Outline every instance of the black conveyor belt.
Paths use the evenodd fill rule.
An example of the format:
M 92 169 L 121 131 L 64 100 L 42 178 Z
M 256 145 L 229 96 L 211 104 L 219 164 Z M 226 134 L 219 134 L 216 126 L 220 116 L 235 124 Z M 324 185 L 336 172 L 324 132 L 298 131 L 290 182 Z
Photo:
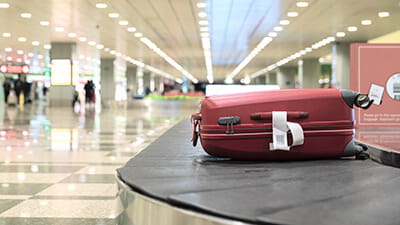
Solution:
M 130 186 L 133 190 L 173 205 L 201 212 L 250 223 L 267 224 L 352 224 L 369 225 L 400 224 L 400 169 L 379 164 L 370 160 L 363 161 L 350 159 L 324 160 L 292 162 L 252 162 L 220 160 L 209 157 L 202 151 L 201 147 L 193 148 L 190 141 L 191 130 L 189 121 L 185 120 L 171 129 L 125 165 L 117 171 L 121 180 Z

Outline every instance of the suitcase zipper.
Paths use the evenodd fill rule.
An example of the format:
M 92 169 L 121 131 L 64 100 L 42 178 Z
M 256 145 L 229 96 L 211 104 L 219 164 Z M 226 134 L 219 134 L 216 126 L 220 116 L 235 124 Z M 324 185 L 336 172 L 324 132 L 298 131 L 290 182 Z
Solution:
M 233 124 L 228 125 L 227 123 L 227 127 L 225 129 L 209 128 L 201 128 L 201 130 L 206 131 L 225 131 L 225 133 L 229 133 L 233 132 L 234 134 Z M 308 129 L 319 128 L 323 129 L 324 128 L 333 128 L 344 127 L 344 125 L 331 125 L 327 126 L 326 125 L 322 126 L 304 126 L 303 129 Z M 256 128 L 236 128 L 234 129 L 238 131 L 242 131 L 263 130 L 272 130 L 272 126 L 271 128 L 267 127 L 260 127 Z

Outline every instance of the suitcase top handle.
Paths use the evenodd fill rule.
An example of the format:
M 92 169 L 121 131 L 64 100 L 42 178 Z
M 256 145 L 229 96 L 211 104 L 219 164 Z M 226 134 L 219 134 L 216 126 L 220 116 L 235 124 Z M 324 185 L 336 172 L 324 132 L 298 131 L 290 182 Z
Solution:
M 355 105 L 360 108 L 365 109 L 367 109 L 372 105 L 373 101 L 365 94 L 360 94 L 360 93 L 349 90 L 341 90 L 341 94 L 343 99 L 349 107 L 353 108 L 353 105 Z
M 251 113 L 250 118 L 253 120 L 272 120 L 273 116 L 273 112 L 257 112 L 252 114 Z M 290 111 L 288 112 L 287 113 L 287 119 L 290 120 L 297 120 L 306 119 L 310 113 L 306 112 Z

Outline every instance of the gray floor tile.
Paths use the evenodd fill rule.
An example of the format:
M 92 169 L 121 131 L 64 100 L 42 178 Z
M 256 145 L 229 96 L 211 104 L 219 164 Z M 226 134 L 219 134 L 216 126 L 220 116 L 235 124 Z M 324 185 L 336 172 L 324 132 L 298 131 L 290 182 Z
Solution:
M 10 173 L 15 172 L 25 172 L 50 173 L 72 173 L 77 171 L 83 168 L 82 166 L 52 166 L 40 165 L 32 164 L 31 166 L 27 165 L 2 165 L 0 168 L 0 172 L 6 172 Z
M 113 219 L 96 219 L 76 218 L 0 218 L 0 225 L 115 225 L 115 220 Z
M 42 183 L 10 183 L 8 184 L 3 184 L 0 188 L 0 195 L 33 195 L 45 189 L 51 185 L 52 184 Z
M 0 202 L 0 213 L 1 213 L 22 202 L 24 200 L 19 200 L 9 199 L 11 200 L 5 199 L 1 199 Z M 1 221 L 0 223 L 1 225 Z
M 115 183 L 115 177 L 114 175 L 106 174 L 74 174 L 70 176 L 61 181 L 60 183 Z

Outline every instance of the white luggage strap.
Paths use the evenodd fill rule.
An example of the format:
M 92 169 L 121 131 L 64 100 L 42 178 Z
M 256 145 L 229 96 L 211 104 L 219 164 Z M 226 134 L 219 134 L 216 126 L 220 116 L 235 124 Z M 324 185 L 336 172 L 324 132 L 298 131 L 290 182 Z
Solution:
M 273 141 L 270 145 L 270 151 L 278 150 L 282 150 L 289 151 L 291 147 L 301 145 L 304 143 L 304 135 L 303 130 L 300 124 L 287 121 L 287 112 L 283 111 L 272 111 L 272 125 L 273 129 L 272 131 L 273 137 Z M 288 144 L 287 133 L 290 129 L 292 135 L 293 143 L 289 146 Z

